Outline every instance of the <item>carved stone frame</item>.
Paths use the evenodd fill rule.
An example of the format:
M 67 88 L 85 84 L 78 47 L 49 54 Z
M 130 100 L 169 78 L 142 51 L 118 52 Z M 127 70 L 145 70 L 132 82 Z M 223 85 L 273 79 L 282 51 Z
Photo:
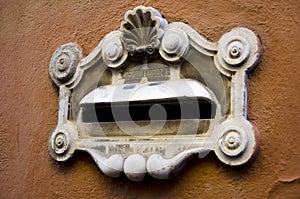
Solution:
M 247 75 L 259 61 L 261 54 L 261 48 L 259 39 L 253 32 L 245 28 L 236 28 L 222 36 L 217 43 L 209 42 L 188 25 L 180 22 L 169 23 L 158 11 L 150 7 L 140 6 L 126 13 L 120 29 L 109 33 L 89 55 L 84 57 L 79 46 L 72 43 L 64 44 L 55 51 L 51 59 L 49 67 L 50 76 L 59 89 L 59 99 L 58 122 L 56 127 L 51 133 L 49 139 L 49 150 L 52 157 L 58 161 L 64 161 L 70 158 L 76 150 L 82 150 L 87 152 L 91 155 L 102 172 L 111 177 L 118 177 L 123 171 L 130 180 L 141 181 L 147 172 L 152 176 L 159 179 L 171 178 L 186 162 L 194 154 L 198 154 L 200 159 L 212 150 L 223 163 L 234 166 L 246 163 L 254 157 L 259 147 L 259 134 L 257 130 L 247 119 Z M 216 69 L 224 79 L 228 79 L 228 89 L 226 95 L 228 95 L 228 112 L 219 115 L 223 106 L 217 99 L 217 108 L 216 119 L 210 121 L 210 126 L 205 134 L 185 135 L 177 135 L 176 138 L 168 136 L 159 136 L 145 137 L 133 136 L 123 137 L 83 136 L 85 132 L 79 127 L 77 122 L 72 116 L 72 98 L 78 85 L 89 81 L 82 78 L 92 67 L 107 66 L 112 72 L 112 85 L 117 85 L 120 78 L 120 70 L 125 67 L 130 58 L 144 59 L 144 64 L 151 55 L 158 49 L 155 55 L 171 67 L 171 78 L 177 73 L 191 50 L 200 56 L 208 57 L 212 59 Z M 171 151 L 172 156 L 165 156 L 158 151 L 162 148 Z M 137 34 L 136 30 L 141 30 L 138 39 L 132 40 Z M 103 152 L 98 149 L 104 147 Z M 130 152 L 125 148 L 129 146 Z M 212 92 L 212 98 L 216 98 Z

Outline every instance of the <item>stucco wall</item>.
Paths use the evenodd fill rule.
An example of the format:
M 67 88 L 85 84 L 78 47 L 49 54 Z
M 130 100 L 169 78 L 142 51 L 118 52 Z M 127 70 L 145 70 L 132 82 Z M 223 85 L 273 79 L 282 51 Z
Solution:
M 28 0 L 24 1 L 2 0 L 0 4 L 0 108 L 0 198 L 269 198 L 300 198 L 300 136 L 299 75 L 299 16 L 300 2 L 296 0 L 290 1 L 256 0 L 201 1 L 197 0 L 179 1 L 135 1 L 123 0 L 112 3 L 108 1 L 38 1 Z M 50 158 L 47 147 L 48 133 L 56 126 L 57 114 L 57 91 L 48 74 L 48 64 L 55 49 L 64 43 L 73 42 L 81 46 L 85 54 L 90 53 L 103 37 L 111 31 L 118 29 L 125 12 L 138 5 L 153 6 L 163 13 L 166 18 L 172 21 L 182 21 L 187 23 L 211 41 L 216 41 L 226 32 L 237 26 L 247 27 L 260 36 L 263 44 L 263 57 L 258 67 L 250 78 L 249 87 L 249 119 L 258 127 L 261 134 L 261 149 L 257 158 L 252 164 L 236 168 L 223 165 L 213 153 L 201 160 L 195 159 L 174 179 L 159 181 L 148 176 L 143 183 L 132 182 L 123 176 L 118 179 L 112 179 L 101 173 L 89 155 L 82 152 L 76 153 L 74 158 L 65 163 L 58 163 Z

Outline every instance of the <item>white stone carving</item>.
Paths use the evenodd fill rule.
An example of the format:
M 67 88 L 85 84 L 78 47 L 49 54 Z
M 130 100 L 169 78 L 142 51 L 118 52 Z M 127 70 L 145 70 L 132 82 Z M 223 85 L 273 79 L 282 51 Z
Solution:
M 168 29 L 165 33 L 162 39 L 162 44 L 160 52 L 161 56 L 166 60 L 171 62 L 175 62 L 178 61 L 184 56 L 188 49 L 189 45 L 189 40 L 187 35 L 184 31 L 173 28 L 174 29 Z
M 212 150 L 223 163 L 230 165 L 240 165 L 248 162 L 255 157 L 259 147 L 259 133 L 247 118 L 247 73 L 255 67 L 261 57 L 261 48 L 259 39 L 253 32 L 245 28 L 236 28 L 222 36 L 217 43 L 209 42 L 188 25 L 180 22 L 169 23 L 158 11 L 150 7 L 141 6 L 127 12 L 119 30 L 109 33 L 89 55 L 84 57 L 80 48 L 75 44 L 70 43 L 63 45 L 54 52 L 49 65 L 49 72 L 52 79 L 59 88 L 58 124 L 49 136 L 49 152 L 56 161 L 65 161 L 71 157 L 76 150 L 83 150 L 90 154 L 101 171 L 110 177 L 117 177 L 123 172 L 132 181 L 142 181 L 146 173 L 158 179 L 172 178 L 188 161 L 196 153 L 200 159 L 204 157 Z

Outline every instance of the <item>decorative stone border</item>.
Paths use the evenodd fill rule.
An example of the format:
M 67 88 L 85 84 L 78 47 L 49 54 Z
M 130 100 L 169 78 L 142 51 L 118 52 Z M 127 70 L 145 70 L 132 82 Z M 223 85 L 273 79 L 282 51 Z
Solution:
M 49 150 L 52 157 L 58 161 L 64 161 L 70 158 L 76 150 L 83 150 L 88 152 L 93 158 L 100 169 L 108 176 L 118 177 L 122 171 L 132 180 L 141 182 L 147 172 L 152 176 L 159 179 L 169 178 L 179 171 L 189 158 L 194 154 L 198 154 L 199 158 L 204 157 L 209 151 L 213 151 L 222 162 L 229 165 L 242 165 L 254 157 L 259 147 L 259 134 L 257 130 L 247 119 L 247 87 L 246 82 L 247 74 L 259 61 L 261 54 L 260 42 L 257 36 L 251 31 L 245 28 L 236 28 L 222 36 L 220 40 L 216 43 L 209 42 L 189 26 L 183 23 L 175 22 L 168 24 L 167 20 L 154 8 L 141 6 L 127 12 L 119 30 L 109 33 L 89 55 L 84 57 L 79 46 L 72 43 L 62 45 L 54 53 L 49 64 L 49 72 L 52 79 L 59 88 L 59 100 L 58 123 L 56 127 L 50 135 L 49 142 Z M 80 125 L 80 120 L 70 116 L 72 112 L 72 105 L 71 100 L 78 85 L 84 83 L 83 77 L 90 68 L 106 65 L 112 72 L 112 85 L 124 85 L 121 71 L 127 67 L 129 61 L 135 59 L 142 60 L 146 66 L 151 58 L 161 59 L 170 66 L 170 78 L 176 81 L 180 78 L 180 68 L 182 63 L 189 61 L 192 50 L 200 56 L 212 57 L 216 71 L 220 72 L 222 77 L 229 79 L 229 103 L 228 114 L 222 113 L 221 109 L 226 109 L 209 85 L 199 84 L 209 92 L 210 99 L 216 102 L 216 117 L 210 121 L 210 127 L 205 134 L 195 134 L 189 135 L 179 134 L 174 137 L 165 135 L 148 137 L 142 136 L 129 136 L 125 137 L 111 136 L 89 136 Z M 148 83 L 144 76 L 140 82 Z

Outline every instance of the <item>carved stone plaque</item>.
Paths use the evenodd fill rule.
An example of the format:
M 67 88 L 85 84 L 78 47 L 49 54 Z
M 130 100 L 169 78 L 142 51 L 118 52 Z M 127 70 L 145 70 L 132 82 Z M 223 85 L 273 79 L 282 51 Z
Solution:
M 259 146 L 259 134 L 255 127 L 247 120 L 247 75 L 257 63 L 261 55 L 260 41 L 253 32 L 245 28 L 236 28 L 222 36 L 217 43 L 209 42 L 188 25 L 180 22 L 169 23 L 155 8 L 139 6 L 127 12 L 119 29 L 108 34 L 88 56 L 83 56 L 80 47 L 72 43 L 64 44 L 55 51 L 51 59 L 49 70 L 51 78 L 59 88 L 59 100 L 58 123 L 49 138 L 49 148 L 51 156 L 58 161 L 65 161 L 71 157 L 76 150 L 83 150 L 90 154 L 102 172 L 111 177 L 118 177 L 123 171 L 130 180 L 142 181 L 146 173 L 158 179 L 165 179 L 174 176 L 195 153 L 200 159 L 213 150 L 222 163 L 234 166 L 243 164 L 254 158 Z

